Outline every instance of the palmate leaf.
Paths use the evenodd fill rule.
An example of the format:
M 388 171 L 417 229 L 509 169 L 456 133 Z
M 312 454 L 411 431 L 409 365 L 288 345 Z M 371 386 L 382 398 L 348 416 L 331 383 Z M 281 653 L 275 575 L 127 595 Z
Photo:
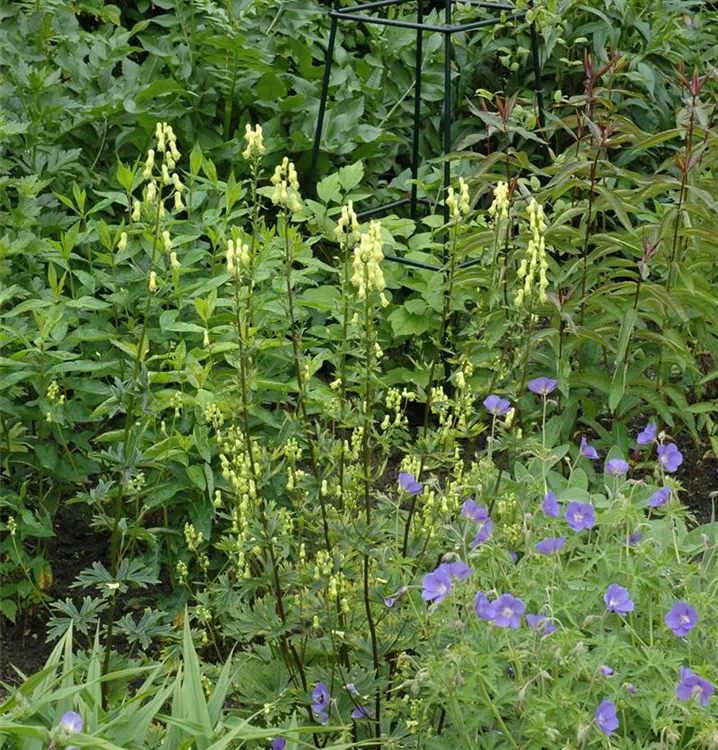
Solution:
M 111 595 L 115 592 L 125 593 L 130 587 L 142 588 L 159 583 L 158 579 L 151 573 L 151 569 L 141 561 L 136 559 L 130 560 L 126 558 L 121 562 L 115 577 L 101 563 L 94 561 L 91 567 L 80 572 L 71 587 L 76 588 L 93 586 L 101 591 L 106 596 Z

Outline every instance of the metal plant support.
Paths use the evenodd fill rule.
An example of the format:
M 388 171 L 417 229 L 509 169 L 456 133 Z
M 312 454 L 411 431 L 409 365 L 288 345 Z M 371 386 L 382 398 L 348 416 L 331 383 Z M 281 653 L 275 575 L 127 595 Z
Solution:
M 411 218 L 416 220 L 419 204 L 431 205 L 431 201 L 418 197 L 419 146 L 421 111 L 421 91 L 423 35 L 427 32 L 444 34 L 443 156 L 451 152 L 451 62 L 452 34 L 471 31 L 502 23 L 502 17 L 483 19 L 456 24 L 452 22 L 452 9 L 457 0 L 414 0 L 417 4 L 416 21 L 391 19 L 368 14 L 378 9 L 404 4 L 413 0 L 382 0 L 341 8 L 338 0 L 334 0 L 334 7 L 329 13 L 331 23 L 310 172 L 311 185 L 315 185 L 319 153 L 326 111 L 329 85 L 338 21 L 368 23 L 416 30 L 415 82 L 411 172 L 413 180 L 410 197 L 391 202 L 359 213 L 359 218 L 364 218 L 409 204 Z M 535 26 L 531 23 L 530 32 L 539 122 L 542 128 L 545 124 L 538 42 Z M 483 2 L 478 0 L 462 0 L 462 4 L 508 14 L 507 20 L 519 20 L 525 17 L 528 11 L 519 9 L 508 3 Z M 386 260 L 426 270 L 444 271 L 445 267 L 386 254 Z M 439 25 L 424 22 L 424 9 L 438 4 L 443 7 L 444 23 Z M 447 158 L 444 163 L 444 191 L 450 183 L 450 163 Z M 469 259 L 456 268 L 468 267 L 479 261 Z M 449 223 L 448 206 L 444 205 L 444 220 Z

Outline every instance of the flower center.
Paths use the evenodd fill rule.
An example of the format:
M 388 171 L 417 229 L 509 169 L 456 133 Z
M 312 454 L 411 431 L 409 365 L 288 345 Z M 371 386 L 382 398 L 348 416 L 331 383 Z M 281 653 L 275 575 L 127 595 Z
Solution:
M 440 584 L 437 590 L 437 591 L 439 594 L 443 594 L 447 592 L 447 586 L 444 584 Z
M 576 513 L 575 516 L 575 520 L 578 522 L 584 521 L 583 520 L 584 517 L 582 513 Z
M 690 622 L 690 618 L 686 615 L 682 615 L 680 618 L 681 625 L 682 624 L 689 624 Z
M 503 609 L 502 613 L 505 618 L 511 618 L 513 614 L 513 610 L 507 607 Z
M 615 607 L 618 604 L 618 600 L 612 599 L 609 600 L 609 604 L 611 607 Z

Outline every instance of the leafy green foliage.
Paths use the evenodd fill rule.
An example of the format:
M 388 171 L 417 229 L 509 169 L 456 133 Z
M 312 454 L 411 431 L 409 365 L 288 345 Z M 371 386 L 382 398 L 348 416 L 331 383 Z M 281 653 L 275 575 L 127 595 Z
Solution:
M 591 717 L 600 697 L 617 701 L 625 746 L 706 746 L 716 729 L 715 707 L 684 711 L 674 697 L 680 665 L 716 681 L 708 645 L 716 634 L 710 588 L 715 566 L 715 523 L 696 528 L 682 505 L 682 483 L 633 442 L 647 415 L 662 427 L 659 442 L 718 449 L 716 419 L 715 184 L 718 146 L 711 9 L 675 0 L 535 4 L 528 15 L 540 32 L 548 124 L 541 130 L 529 80 L 530 26 L 504 15 L 495 27 L 455 38 L 452 79 L 459 103 L 452 128 L 454 195 L 441 186 L 442 45 L 439 35 L 426 35 L 419 193 L 431 204 L 416 221 L 394 215 L 358 224 L 353 212 L 406 194 L 413 105 L 414 31 L 340 24 L 316 196 L 298 183 L 308 169 L 328 31 L 327 8 L 317 2 L 44 2 L 20 2 L 0 12 L 2 96 L 0 179 L 0 417 L 2 617 L 12 622 L 48 607 L 48 639 L 60 641 L 47 665 L 5 703 L 7 747 L 39 747 L 56 742 L 60 714 L 77 709 L 88 723 L 76 746 L 222 748 L 243 741 L 261 745 L 280 728 L 288 747 L 397 744 L 403 747 L 595 745 L 603 740 Z M 77 599 L 53 590 L 55 517 L 63 506 L 105 544 L 74 580 Z M 552 635 L 488 625 L 472 611 L 476 589 L 517 595 L 561 627 Z M 539 556 L 535 541 L 567 530 L 539 510 L 546 491 L 596 508 L 599 524 L 552 560 Z M 422 580 L 442 560 L 471 564 L 473 577 L 429 609 L 421 597 Z M 474 548 L 459 508 L 468 495 L 484 503 L 495 525 L 491 540 Z M 699 610 L 700 629 L 677 642 L 662 622 L 677 598 Z M 629 481 L 616 480 L 579 453 L 579 438 L 587 436 L 603 456 L 630 460 Z M 629 588 L 637 613 L 623 620 L 601 608 L 607 580 Z M 508 418 L 493 418 L 480 404 L 499 392 L 514 404 Z M 526 386 L 538 374 L 557 380 L 551 399 L 540 401 Z M 397 471 L 412 473 L 425 487 L 418 496 L 396 489 Z M 646 502 L 664 485 L 671 491 L 665 508 L 646 511 Z M 332 700 L 320 708 L 312 692 L 321 681 Z M 490 13 L 464 5 L 455 9 L 459 20 Z M 387 254 L 441 269 L 389 263 Z M 600 663 L 612 664 L 616 679 L 597 677 Z M 640 528 L 645 540 L 635 548 L 625 540 Z M 261 121 L 262 140 L 241 135 Z M 395 18 L 414 11 L 410 5 L 388 9 Z

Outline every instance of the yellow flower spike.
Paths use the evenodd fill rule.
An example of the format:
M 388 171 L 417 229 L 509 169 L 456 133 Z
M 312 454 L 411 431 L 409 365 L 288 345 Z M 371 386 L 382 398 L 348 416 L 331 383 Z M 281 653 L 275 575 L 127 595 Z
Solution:
M 294 213 L 299 211 L 303 208 L 298 195 L 299 185 L 296 170 L 293 164 L 289 161 L 287 157 L 284 157 L 282 164 L 277 166 L 270 182 L 275 186 L 270 198 L 275 205 L 280 205 Z
M 147 157 L 144 168 L 143 173 L 143 178 L 147 180 L 151 179 L 155 163 L 155 152 L 153 149 L 149 149 L 147 153 Z
M 235 272 L 235 250 L 234 243 L 231 238 L 228 242 L 228 246 L 226 258 L 227 266 L 227 270 L 230 275 L 234 276 Z
M 519 280 L 523 280 L 523 288 L 518 291 L 515 297 L 515 305 L 519 309 L 529 297 L 533 297 L 535 288 L 538 299 L 543 304 L 548 300 L 546 292 L 549 285 L 546 273 L 548 266 L 545 237 L 547 225 L 544 209 L 533 197 L 526 210 L 529 222 L 529 229 L 531 236 L 527 246 L 526 255 L 521 261 L 517 275 Z
M 244 159 L 249 160 L 254 157 L 257 157 L 265 153 L 265 147 L 263 143 L 263 136 L 261 124 L 256 125 L 254 131 L 248 122 L 245 127 L 245 141 L 247 142 L 247 146 L 242 155 Z
M 508 184 L 500 180 L 494 191 L 494 199 L 489 209 L 489 214 L 495 219 L 507 219 L 509 214 L 509 191 Z
M 149 283 L 148 287 L 150 293 L 155 293 L 157 289 L 156 277 L 156 273 L 154 270 L 150 272 L 149 279 Z
M 462 213 L 468 215 L 471 209 L 470 205 L 469 188 L 463 177 L 459 177 L 459 181 L 460 191 L 459 206 Z

